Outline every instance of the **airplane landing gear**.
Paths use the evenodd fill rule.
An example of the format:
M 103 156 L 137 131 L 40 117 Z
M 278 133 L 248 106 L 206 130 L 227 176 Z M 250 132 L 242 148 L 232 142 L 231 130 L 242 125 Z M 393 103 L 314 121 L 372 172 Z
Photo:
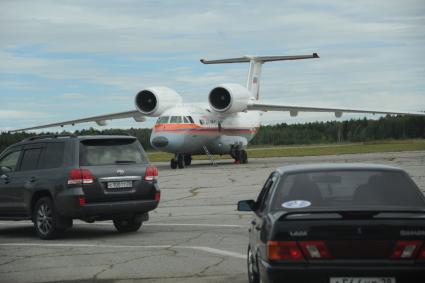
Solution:
M 184 155 L 182 154 L 178 154 L 177 157 L 177 161 L 178 167 L 179 169 L 183 169 L 184 167 Z
M 170 166 L 172 169 L 176 169 L 177 167 L 177 162 L 175 158 L 172 158 L 170 161 Z
M 187 166 L 191 165 L 192 159 L 192 158 L 191 154 L 185 154 L 184 157 L 184 164 Z
M 191 154 L 176 154 L 175 157 L 170 160 L 170 166 L 172 169 L 176 169 L 178 167 L 179 169 L 183 169 L 185 165 L 188 166 L 191 164 L 192 158 Z
M 248 155 L 246 151 L 242 149 L 236 149 L 232 152 L 231 153 L 231 157 L 235 160 L 235 164 L 244 164 L 248 163 Z

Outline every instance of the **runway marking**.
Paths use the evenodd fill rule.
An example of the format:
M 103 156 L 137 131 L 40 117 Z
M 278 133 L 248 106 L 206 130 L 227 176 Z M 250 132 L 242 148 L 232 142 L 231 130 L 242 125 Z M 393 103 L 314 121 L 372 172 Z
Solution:
M 64 244 L 54 243 L 0 243 L 0 246 L 17 247 L 35 247 L 72 248 L 113 248 L 150 249 L 167 249 L 171 248 L 175 249 L 179 249 L 196 250 L 218 255 L 225 256 L 242 259 L 246 259 L 246 255 L 240 253 L 218 249 L 205 246 L 184 246 L 162 245 L 147 245 L 143 246 L 137 245 L 116 245 L 94 244 L 76 244 L 68 243 L 70 244 L 62 243 Z
M 193 223 L 144 223 L 143 226 L 185 226 L 192 227 L 190 226 L 197 227 L 209 227 L 228 228 L 246 228 L 250 227 L 247 225 L 243 225 L 223 224 L 213 224 Z M 100 225 L 111 226 L 114 224 L 111 222 L 102 222 L 94 223 L 76 222 L 78 223 L 74 223 L 74 225 Z M 0 225 L 34 225 L 30 222 L 21 222 L 17 223 L 13 222 L 0 222 Z

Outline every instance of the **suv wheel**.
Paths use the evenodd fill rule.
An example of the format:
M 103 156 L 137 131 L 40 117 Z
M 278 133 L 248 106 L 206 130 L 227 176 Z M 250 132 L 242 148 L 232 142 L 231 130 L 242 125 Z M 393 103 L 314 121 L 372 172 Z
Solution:
M 128 218 L 119 218 L 113 219 L 113 222 L 116 229 L 120 232 L 134 232 L 138 230 L 142 226 L 142 222 L 141 220 L 136 218 L 137 217 L 130 217 Z
M 56 212 L 52 199 L 48 197 L 42 197 L 37 201 L 34 209 L 32 219 L 33 217 L 34 225 L 35 229 L 38 235 L 42 239 L 52 239 L 56 237 L 66 229 L 58 228 L 59 221 L 59 217 Z

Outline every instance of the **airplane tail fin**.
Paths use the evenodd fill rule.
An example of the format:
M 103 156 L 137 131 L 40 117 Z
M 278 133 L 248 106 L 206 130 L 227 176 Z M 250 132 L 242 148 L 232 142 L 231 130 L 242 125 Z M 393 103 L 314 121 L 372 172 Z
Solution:
M 259 99 L 259 91 L 261 72 L 262 64 L 266 62 L 276 61 L 295 60 L 316 58 L 320 58 L 316 52 L 311 55 L 306 55 L 284 56 L 247 56 L 235 58 L 212 60 L 201 59 L 200 61 L 205 64 L 215 64 L 238 63 L 245 63 L 249 62 L 250 64 L 247 81 L 247 89 L 250 90 L 254 98 L 257 100 Z

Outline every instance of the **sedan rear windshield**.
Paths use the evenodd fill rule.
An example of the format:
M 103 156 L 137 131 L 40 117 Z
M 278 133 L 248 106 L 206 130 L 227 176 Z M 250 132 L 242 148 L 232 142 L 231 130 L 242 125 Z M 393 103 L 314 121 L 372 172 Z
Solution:
M 285 210 L 289 208 L 326 207 L 347 207 L 370 206 L 400 206 L 407 207 L 416 206 L 423 207 L 425 202 L 422 194 L 410 178 L 405 173 L 393 171 L 348 171 L 327 171 L 304 173 L 289 174 L 282 178 L 277 185 L 271 204 L 272 210 Z
M 89 140 L 84 140 L 80 142 L 80 165 L 85 166 L 102 165 L 125 164 L 143 164 L 149 162 L 144 151 L 137 139 L 91 139 Z

